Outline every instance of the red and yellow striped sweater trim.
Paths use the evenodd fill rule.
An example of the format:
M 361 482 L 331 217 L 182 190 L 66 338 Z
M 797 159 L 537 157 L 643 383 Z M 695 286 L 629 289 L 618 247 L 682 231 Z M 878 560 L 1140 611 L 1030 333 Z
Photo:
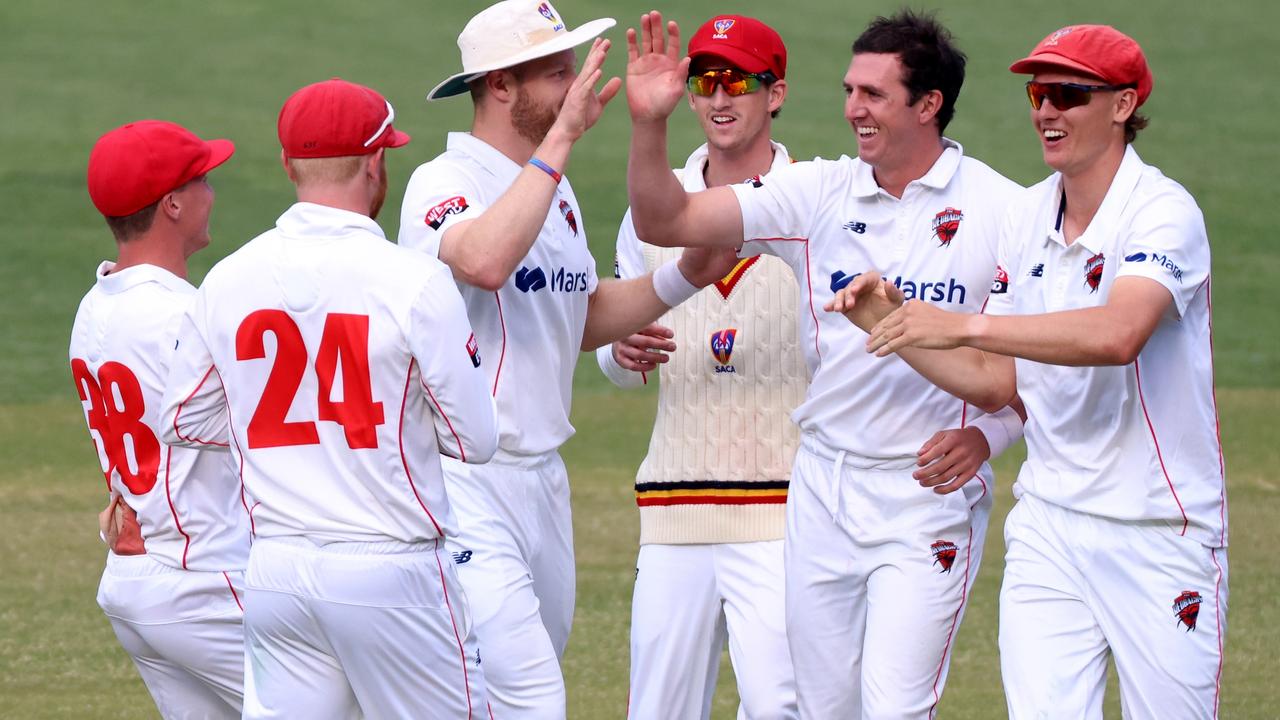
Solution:
M 635 487 L 637 505 L 641 507 L 671 505 L 738 505 L 761 504 L 786 504 L 789 481 L 702 481 L 637 483 Z

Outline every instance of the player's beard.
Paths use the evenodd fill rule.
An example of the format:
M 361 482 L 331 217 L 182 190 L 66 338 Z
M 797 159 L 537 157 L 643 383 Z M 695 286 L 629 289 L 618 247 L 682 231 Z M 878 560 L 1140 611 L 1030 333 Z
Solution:
M 513 127 L 520 136 L 536 145 L 541 143 L 557 118 L 559 106 L 553 107 L 537 102 L 522 88 L 518 88 L 514 105 L 511 112 L 512 122 Z

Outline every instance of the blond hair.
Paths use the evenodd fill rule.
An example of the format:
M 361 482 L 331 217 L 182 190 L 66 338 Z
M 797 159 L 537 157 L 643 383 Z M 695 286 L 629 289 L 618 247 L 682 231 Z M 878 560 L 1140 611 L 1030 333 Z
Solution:
M 287 162 L 290 174 L 298 187 L 317 185 L 343 184 L 355 178 L 362 170 L 368 156 L 342 156 L 323 158 L 288 158 Z

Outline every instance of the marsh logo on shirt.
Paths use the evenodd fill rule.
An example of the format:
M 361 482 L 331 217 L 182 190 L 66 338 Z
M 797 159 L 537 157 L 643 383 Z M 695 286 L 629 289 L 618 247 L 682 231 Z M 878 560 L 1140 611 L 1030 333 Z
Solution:
M 1085 283 L 1090 289 L 1090 293 L 1096 293 L 1100 286 L 1103 275 L 1105 260 L 1104 253 L 1099 253 L 1086 260 L 1085 267 Z
M 1202 600 L 1201 594 L 1194 591 L 1184 591 L 1174 599 L 1172 608 L 1178 623 L 1184 626 L 1187 632 L 1195 631 Z
M 960 210 L 951 207 L 947 207 L 942 211 L 936 214 L 932 222 L 934 238 L 939 240 L 939 247 L 949 247 L 958 230 L 963 214 Z
M 715 373 L 736 373 L 736 367 L 730 364 L 736 338 L 737 328 L 721 329 L 712 334 L 710 340 L 711 353 L 717 364 L 715 368 Z
M 1123 261 L 1136 263 L 1143 262 L 1150 262 L 1158 265 L 1173 277 L 1177 282 L 1182 283 L 1183 279 L 1183 270 L 1165 255 L 1153 252 L 1149 256 L 1147 253 L 1139 251 L 1125 257 Z
M 921 281 L 909 279 L 899 275 L 892 279 L 893 284 L 902 291 L 906 299 L 916 299 L 932 302 L 965 305 L 968 288 L 954 277 L 930 281 Z M 862 273 L 847 274 L 840 269 L 830 275 L 830 288 L 833 294 L 844 288 Z M 1006 287 L 1008 280 L 1006 273 L 1004 280 Z M 993 292 L 997 292 L 993 283 Z M 884 280 L 889 281 L 887 275 Z
M 464 212 L 469 207 L 464 197 L 460 196 L 455 196 L 444 201 L 427 211 L 424 220 L 433 230 L 439 230 L 445 219 L 450 215 Z
M 513 279 L 516 286 L 522 293 L 534 293 L 544 288 L 549 288 L 552 292 L 565 293 L 588 292 L 588 272 L 572 272 L 563 267 L 554 269 L 547 273 L 543 268 L 536 266 L 532 268 L 523 265 L 515 274 Z
M 575 238 L 578 234 L 578 227 L 573 209 L 568 202 L 564 200 L 559 200 L 559 209 Z
M 938 540 L 931 544 L 931 552 L 934 559 L 934 565 L 940 566 L 940 573 L 949 573 L 957 556 L 958 549 L 955 543 L 945 540 Z

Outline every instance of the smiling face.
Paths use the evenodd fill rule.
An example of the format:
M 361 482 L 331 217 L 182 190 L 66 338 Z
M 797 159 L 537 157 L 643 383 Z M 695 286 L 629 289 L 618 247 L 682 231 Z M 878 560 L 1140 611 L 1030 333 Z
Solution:
M 1131 89 L 1114 91 L 1094 90 L 1086 104 L 1064 110 L 1056 107 L 1046 97 L 1038 109 L 1032 109 L 1030 116 L 1040 141 L 1044 160 L 1047 165 L 1069 177 L 1083 172 L 1109 153 L 1122 152 L 1124 144 L 1124 122 L 1136 107 L 1136 91 Z M 1035 74 L 1034 81 L 1044 83 L 1059 83 L 1066 82 L 1088 85 L 1105 84 L 1102 80 L 1086 75 L 1056 71 L 1046 71 Z
M 762 135 L 768 138 L 771 128 L 770 113 L 780 108 L 784 97 L 785 81 L 780 80 L 767 87 L 762 84 L 756 91 L 736 96 L 730 96 L 721 85 L 716 85 L 713 95 L 703 96 L 688 92 L 689 106 L 697 117 L 709 144 L 720 151 L 733 152 L 748 147 Z M 691 71 L 695 75 L 708 71 L 732 68 L 730 64 L 717 58 L 709 58 L 696 62 Z
M 877 170 L 892 170 L 907 163 L 922 143 L 936 143 L 939 134 L 933 118 L 942 99 L 939 91 L 928 92 L 911 104 L 910 93 L 903 81 L 904 68 L 897 54 L 881 53 L 859 53 L 854 55 L 844 79 L 846 97 L 844 116 L 856 133 L 859 158 Z

